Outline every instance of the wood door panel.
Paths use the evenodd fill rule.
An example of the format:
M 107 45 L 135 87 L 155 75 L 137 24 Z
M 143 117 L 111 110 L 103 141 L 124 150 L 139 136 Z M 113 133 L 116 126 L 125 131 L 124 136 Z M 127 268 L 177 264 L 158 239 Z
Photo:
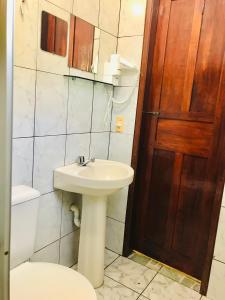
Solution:
M 225 0 L 206 0 L 204 17 L 201 32 L 201 36 L 199 44 L 198 54 L 195 73 L 191 106 L 191 111 L 198 112 L 202 112 L 215 113 L 215 102 L 217 97 L 220 81 L 220 75 L 223 64 L 224 53 L 225 49 L 225 28 L 224 24 L 225 16 Z
M 168 28 L 167 41 L 165 55 L 163 81 L 162 86 L 160 107 L 161 111 L 171 112 L 189 111 L 189 107 L 190 105 L 196 58 L 202 18 L 202 12 L 204 5 L 204 0 L 182 0 L 178 1 L 173 1 L 170 10 L 170 16 Z
M 150 180 L 149 185 L 151 192 L 149 195 L 150 199 L 148 199 L 148 207 L 145 208 L 148 212 L 148 220 L 146 224 L 147 228 L 147 237 L 148 241 L 153 243 L 160 247 L 164 247 L 164 245 L 167 233 L 165 229 L 167 224 L 169 205 L 170 207 L 170 196 L 172 188 L 173 168 L 174 167 L 175 153 L 169 151 L 159 150 L 155 150 L 153 154 L 153 161 Z M 160 211 L 160 215 L 155 213 L 156 211 Z M 154 229 L 157 228 L 157 230 Z
M 213 131 L 213 124 L 207 123 L 195 122 L 172 120 L 166 120 L 160 119 L 158 123 L 156 138 L 156 147 L 168 149 L 174 151 L 183 153 L 196 155 L 204 157 L 208 157 L 210 149 L 212 143 Z
M 225 116 L 220 113 L 220 109 L 225 107 L 225 101 L 220 92 L 223 86 L 222 72 L 225 67 L 225 0 L 158 0 L 159 6 L 155 32 L 151 46 L 154 50 L 149 60 L 148 77 L 146 81 L 143 103 L 143 111 L 137 171 L 134 193 L 135 205 L 134 220 L 135 226 L 133 248 L 198 278 L 202 278 L 204 264 L 207 259 L 207 248 L 210 236 L 210 225 L 213 219 L 213 209 L 216 199 L 219 165 L 221 158 L 217 158 L 219 144 L 220 128 Z
M 181 177 L 180 188 L 177 212 L 176 219 L 175 228 L 172 245 L 172 249 L 177 252 L 181 255 L 185 256 L 189 259 L 192 259 L 193 253 L 193 248 L 201 246 L 202 242 L 198 240 L 199 236 L 199 229 L 203 220 L 201 216 L 207 213 L 208 208 L 201 204 L 204 202 L 204 190 L 208 160 L 203 158 L 185 155 L 183 160 L 183 164 Z M 201 235 L 201 240 L 204 239 L 204 231 Z M 205 233 L 207 236 L 207 227 Z M 201 212 L 203 208 L 205 212 Z

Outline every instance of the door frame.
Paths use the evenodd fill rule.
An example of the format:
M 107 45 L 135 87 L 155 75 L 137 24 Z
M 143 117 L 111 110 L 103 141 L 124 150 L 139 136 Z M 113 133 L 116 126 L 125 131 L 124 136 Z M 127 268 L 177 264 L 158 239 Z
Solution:
M 160 0 L 147 0 L 146 15 L 145 23 L 144 38 L 140 76 L 139 90 L 138 97 L 133 146 L 131 165 L 136 173 L 138 161 L 142 121 L 142 114 L 145 97 L 145 87 L 150 80 L 150 71 L 152 66 L 157 25 L 159 5 L 160 5 Z M 201 289 L 201 294 L 206 295 L 209 281 L 211 268 L 213 257 L 216 238 L 221 207 L 225 178 L 225 157 L 224 153 L 225 145 L 225 135 L 221 133 L 225 132 L 225 100 L 220 102 L 219 113 L 223 115 L 222 122 L 218 125 L 217 123 L 217 131 L 216 142 L 219 143 L 217 152 L 221 158 L 216 190 L 215 198 L 212 216 L 210 222 L 211 221 L 206 259 L 203 270 Z M 129 190 L 125 226 L 123 253 L 124 256 L 128 256 L 132 251 L 132 237 L 133 215 L 133 211 L 135 199 L 134 200 L 135 179 Z M 221 77 L 219 97 L 221 99 L 225 99 L 225 55 L 224 58 L 224 64 Z
M 0 0 L 0 299 L 9 300 L 9 261 L 10 239 L 10 222 L 11 200 L 11 160 L 12 126 L 13 79 L 13 35 L 14 13 L 14 0 Z

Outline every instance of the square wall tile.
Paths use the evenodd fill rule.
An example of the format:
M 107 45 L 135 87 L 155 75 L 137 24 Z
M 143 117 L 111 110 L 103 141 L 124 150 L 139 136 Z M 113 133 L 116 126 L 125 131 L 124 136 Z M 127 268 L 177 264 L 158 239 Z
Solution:
M 44 137 L 39 137 L 35 138 L 34 149 L 34 168 L 33 181 L 34 187 L 38 190 L 43 194 L 53 191 L 54 187 L 53 186 L 53 172 L 55 168 L 60 167 L 64 165 L 65 149 L 65 136 L 48 136 Z
M 125 223 L 126 211 L 127 206 L 128 188 L 126 187 L 109 196 L 108 200 L 107 211 L 107 216 L 111 218 L 119 221 Z
M 109 141 L 110 132 L 105 132 L 103 133 L 91 133 L 91 142 L 90 157 L 94 157 L 98 159 L 106 159 L 106 161 L 108 157 Z
M 37 50 L 38 28 L 38 0 L 23 1 L 25 2 L 23 4 L 21 0 L 15 0 L 15 22 L 14 43 L 15 47 L 14 48 L 14 65 L 34 69 L 36 68 Z
M 70 267 L 77 263 L 78 258 L 79 242 L 79 236 L 80 232 L 81 231 L 77 230 L 76 231 L 64 237 L 60 240 L 60 264 L 65 266 Z
M 106 246 L 108 249 L 113 251 L 121 255 L 122 253 L 123 246 L 124 232 L 125 225 L 122 223 L 107 217 L 106 226 Z
M 34 253 L 30 260 L 33 262 L 45 262 L 58 264 L 59 262 L 59 241 L 57 241 L 47 246 L 39 251 Z
M 119 116 L 123 116 L 124 118 L 124 133 L 132 134 L 133 136 L 134 132 L 136 113 L 137 104 L 138 92 L 138 88 L 134 87 L 116 87 L 115 90 L 114 94 L 114 98 L 118 101 L 122 102 L 126 100 L 128 100 L 126 103 L 122 104 L 113 104 L 112 119 L 111 130 L 115 132 L 116 128 L 116 117 Z
M 73 10 L 73 14 L 90 23 L 98 27 L 99 9 L 99 0 L 74 0 Z
M 99 83 L 95 83 L 94 86 L 94 93 L 93 108 L 92 127 L 92 131 L 95 132 L 110 131 L 111 113 L 111 111 L 108 112 L 110 117 L 106 118 L 106 115 L 110 98 L 113 94 L 113 90 L 112 86 L 104 84 Z
M 213 260 L 211 271 L 210 279 L 209 282 L 209 286 L 207 296 L 209 299 L 218 300 L 222 300 L 224 295 L 225 295 L 225 286 L 224 282 L 225 276 L 225 264 L 215 260 Z
M 119 29 L 119 36 L 126 36 L 143 35 L 144 31 L 145 14 L 146 6 L 146 0 L 121 0 L 120 24 Z
M 39 207 L 38 214 L 37 229 L 35 245 L 35 252 L 50 244 L 54 242 L 60 238 L 61 213 L 62 203 L 62 191 L 57 191 L 52 193 L 41 196 L 39 200 Z
M 13 107 L 13 138 L 20 137 L 29 137 L 33 136 L 34 132 L 34 118 L 35 96 L 36 72 L 36 71 L 28 69 L 18 67 L 14 67 L 14 84 Z
M 61 8 L 62 8 L 67 11 L 71 13 L 72 13 L 73 7 L 73 0 L 47 0 L 50 2 Z
M 90 133 L 86 133 L 84 134 L 75 134 L 67 135 L 66 146 L 66 156 L 65 163 L 66 165 L 71 164 L 76 162 L 78 157 L 81 156 L 85 156 L 86 160 L 87 159 L 89 158 L 90 138 Z
M 72 80 L 72 78 L 69 82 L 69 92 L 68 115 L 68 120 L 67 127 L 68 133 L 85 133 L 90 132 L 91 128 L 92 105 L 93 99 L 93 82 L 83 79 L 78 79 Z
M 80 209 L 80 218 L 81 216 L 82 196 L 79 194 L 71 193 L 67 192 L 63 192 L 63 197 L 62 214 L 61 233 L 61 237 L 62 237 L 78 229 L 74 224 L 74 217 L 73 213 L 70 208 L 71 208 L 71 205 L 74 204 Z
M 116 36 L 118 35 L 119 14 L 120 12 L 120 0 L 101 0 L 100 2 L 100 6 L 99 25 L 100 29 L 102 29 Z
M 137 66 L 138 69 L 140 69 L 141 63 L 142 54 L 143 42 L 143 36 L 133 36 L 129 37 L 123 37 L 118 39 L 118 46 L 117 53 L 121 55 L 121 57 L 122 57 L 131 63 Z M 138 86 L 140 73 L 136 70 L 122 70 L 121 75 L 120 82 L 120 86 Z
M 37 136 L 50 135 L 65 134 L 66 132 L 67 111 L 68 95 L 68 79 L 62 76 L 43 72 L 37 72 L 37 80 L 36 103 L 35 126 L 35 135 Z
M 38 70 L 57 74 L 65 75 L 69 74 L 68 60 L 69 38 L 70 13 L 61 8 L 58 7 L 49 2 L 44 0 L 40 0 L 39 3 L 38 30 L 37 61 L 37 68 Z M 41 36 L 41 25 L 42 11 L 45 11 L 67 22 L 68 26 L 67 39 L 67 54 L 65 57 L 61 56 L 48 52 L 42 50 L 40 46 Z
M 133 135 L 131 135 L 123 133 L 114 133 L 112 132 L 110 136 L 109 158 L 111 160 L 122 162 L 127 164 L 130 165 L 131 161 L 132 150 L 133 144 Z
M 27 185 L 31 187 L 32 187 L 32 182 L 33 160 L 33 138 L 18 138 L 20 139 L 15 139 L 14 138 L 13 143 L 12 174 L 12 185 Z
M 214 254 L 215 258 L 216 259 L 220 261 L 225 263 L 225 209 L 223 206 L 221 209 L 219 223 L 217 232 L 217 236 L 216 241 Z

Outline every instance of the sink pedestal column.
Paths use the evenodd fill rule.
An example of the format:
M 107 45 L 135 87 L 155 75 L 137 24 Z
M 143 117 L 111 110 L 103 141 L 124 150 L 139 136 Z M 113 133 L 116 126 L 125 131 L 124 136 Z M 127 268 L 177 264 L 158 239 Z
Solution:
M 86 277 L 92 284 L 95 288 L 99 287 L 103 284 L 104 278 L 104 264 L 105 242 L 106 218 L 107 197 L 103 196 L 91 196 L 83 195 L 82 202 L 82 214 L 81 221 L 80 240 L 79 244 L 78 267 L 78 271 Z

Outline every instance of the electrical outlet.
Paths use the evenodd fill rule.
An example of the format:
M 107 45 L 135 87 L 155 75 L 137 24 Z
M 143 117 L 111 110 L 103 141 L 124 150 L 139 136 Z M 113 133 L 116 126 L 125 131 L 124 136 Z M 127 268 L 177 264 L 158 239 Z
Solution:
M 124 116 L 116 116 L 116 132 L 120 132 L 120 133 L 124 132 Z

